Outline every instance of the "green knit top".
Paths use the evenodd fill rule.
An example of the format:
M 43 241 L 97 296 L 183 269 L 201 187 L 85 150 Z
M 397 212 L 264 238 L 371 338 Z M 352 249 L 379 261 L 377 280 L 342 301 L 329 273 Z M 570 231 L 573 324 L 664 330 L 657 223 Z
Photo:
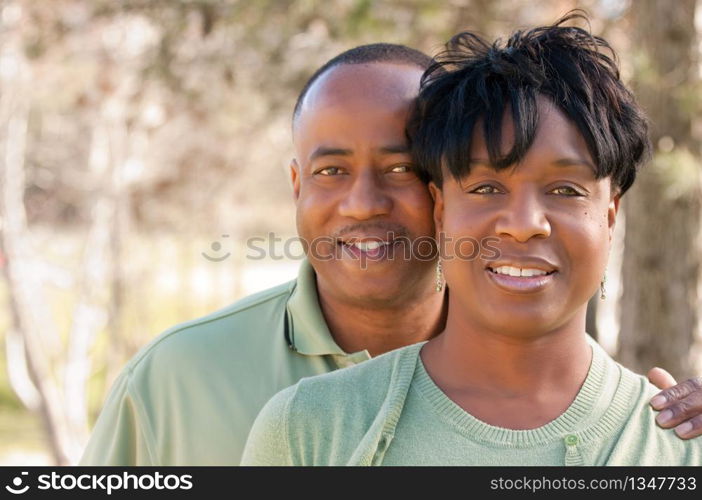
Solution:
M 472 416 L 446 396 L 427 373 L 419 355 L 422 343 L 396 350 L 354 367 L 302 380 L 298 384 L 279 393 L 265 406 L 257 418 L 246 445 L 242 465 L 530 465 L 702 465 L 702 438 L 684 441 L 671 432 L 658 427 L 648 401 L 657 390 L 647 380 L 616 363 L 596 343 L 592 342 L 593 355 L 588 375 L 572 404 L 556 419 L 538 428 L 527 430 L 514 430 L 492 426 Z

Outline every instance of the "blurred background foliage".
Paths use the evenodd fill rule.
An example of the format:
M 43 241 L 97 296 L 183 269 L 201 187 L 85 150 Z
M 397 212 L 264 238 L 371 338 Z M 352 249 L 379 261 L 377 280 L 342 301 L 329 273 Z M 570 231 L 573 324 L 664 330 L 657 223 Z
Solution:
M 281 239 L 295 236 L 294 211 L 286 166 L 291 158 L 290 117 L 295 98 L 309 76 L 329 58 L 356 45 L 381 41 L 405 44 L 434 54 L 452 34 L 467 28 L 491 36 L 504 36 L 516 28 L 549 23 L 575 7 L 590 14 L 592 31 L 607 38 L 618 51 L 624 77 L 653 109 L 663 95 L 671 97 L 651 113 L 653 123 L 666 123 L 663 130 L 655 129 L 656 163 L 673 182 L 646 185 L 636 202 L 640 214 L 666 194 L 678 211 L 658 210 L 656 225 L 637 217 L 635 228 L 619 235 L 610 267 L 608 299 L 592 310 L 591 332 L 598 329 L 601 343 L 638 371 L 658 362 L 680 377 L 698 371 L 699 300 L 700 78 L 697 1 L 627 0 L 400 0 L 392 1 L 348 0 L 5 0 L 0 3 L 0 249 L 0 339 L 4 355 L 0 360 L 0 464 L 74 463 L 111 382 L 129 357 L 164 328 L 223 306 L 244 295 L 294 277 L 298 261 L 271 256 L 259 261 L 247 258 L 246 238 L 259 237 L 269 245 L 271 232 Z M 660 67 L 650 47 L 665 45 L 674 69 Z M 660 320 L 646 334 L 647 310 Z M 631 262 L 631 271 L 620 280 L 621 262 Z M 646 27 L 655 20 L 662 26 L 653 35 Z M 652 278 L 642 284 L 637 279 L 648 268 Z M 664 235 L 672 225 L 679 233 Z

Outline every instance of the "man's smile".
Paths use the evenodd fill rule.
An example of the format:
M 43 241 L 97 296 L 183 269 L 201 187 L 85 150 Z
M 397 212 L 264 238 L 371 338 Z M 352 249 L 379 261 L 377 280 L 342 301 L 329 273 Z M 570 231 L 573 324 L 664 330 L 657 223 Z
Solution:
M 346 237 L 338 240 L 337 245 L 342 249 L 341 257 L 348 256 L 355 260 L 363 258 L 374 261 L 382 260 L 394 257 L 394 249 L 400 244 L 402 240 L 396 239 L 395 234 L 391 233 L 383 236 L 360 236 Z

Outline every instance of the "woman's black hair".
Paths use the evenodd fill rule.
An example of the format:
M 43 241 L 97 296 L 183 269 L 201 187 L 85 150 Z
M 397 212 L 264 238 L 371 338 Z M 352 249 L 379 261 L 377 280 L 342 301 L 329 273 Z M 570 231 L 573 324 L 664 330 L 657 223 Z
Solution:
M 606 41 L 581 28 L 562 25 L 567 22 L 588 19 L 579 11 L 573 11 L 552 25 L 513 33 L 505 45 L 498 40 L 490 44 L 474 33 L 464 32 L 453 37 L 423 75 L 420 94 L 408 130 L 421 178 L 442 185 L 442 165 L 457 179 L 469 173 L 471 141 L 475 124 L 482 118 L 490 163 L 498 170 L 521 162 L 533 143 L 538 122 L 537 96 L 542 95 L 551 100 L 575 125 L 584 138 L 594 162 L 596 178 L 610 177 L 621 195 L 633 184 L 638 167 L 647 159 L 650 149 L 647 119 L 631 93 L 621 82 L 614 51 Z M 503 115 L 509 108 L 514 127 L 514 145 L 506 154 L 501 155 L 501 135 Z

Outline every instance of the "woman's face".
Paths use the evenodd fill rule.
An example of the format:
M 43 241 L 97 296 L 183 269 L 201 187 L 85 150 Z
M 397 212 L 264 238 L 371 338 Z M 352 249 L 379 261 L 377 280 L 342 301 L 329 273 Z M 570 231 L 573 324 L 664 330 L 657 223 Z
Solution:
M 535 141 L 522 162 L 498 172 L 490 166 L 481 123 L 476 126 L 472 143 L 470 173 L 458 181 L 445 172 L 443 189 L 430 186 L 436 201 L 434 214 L 437 229 L 449 243 L 445 246 L 443 267 L 451 298 L 449 316 L 453 307 L 460 307 L 468 321 L 478 322 L 481 329 L 511 336 L 539 336 L 583 319 L 587 302 L 598 288 L 606 267 L 619 199 L 613 192 L 609 178 L 595 179 L 592 159 L 582 136 L 574 125 L 547 98 L 539 98 L 540 121 Z M 488 237 L 498 238 L 488 245 L 499 252 L 482 252 L 481 256 L 472 260 L 458 258 L 454 242 L 467 237 L 480 241 Z M 503 121 L 503 152 L 507 152 L 513 141 L 512 119 Z

